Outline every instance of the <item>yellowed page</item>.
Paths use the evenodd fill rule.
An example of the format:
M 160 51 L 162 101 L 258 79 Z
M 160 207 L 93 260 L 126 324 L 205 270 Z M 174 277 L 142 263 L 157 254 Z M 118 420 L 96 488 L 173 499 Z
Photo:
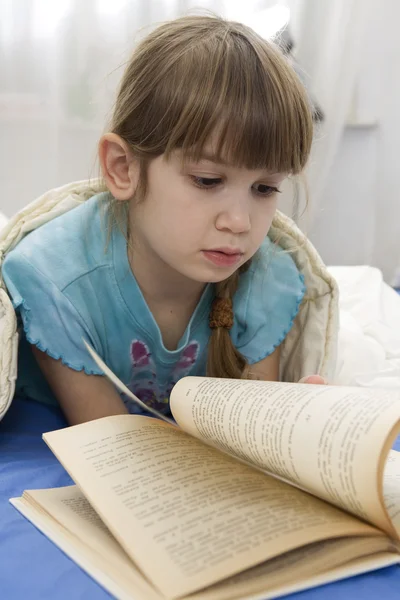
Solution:
M 39 513 L 50 516 L 61 527 L 66 529 L 69 535 L 75 536 L 86 544 L 85 552 L 91 555 L 99 570 L 105 571 L 110 579 L 117 581 L 125 590 L 134 589 L 138 600 L 158 600 L 162 597 L 146 579 L 115 539 L 77 486 L 64 487 L 51 489 L 25 491 L 21 500 Z
M 95 579 L 116 597 L 125 600 L 161 600 L 165 598 L 152 588 L 112 537 L 76 486 L 25 492 L 23 498 L 12 499 L 12 504 L 37 526 Z M 325 541 L 289 553 L 265 563 L 191 596 L 192 600 L 239 600 L 274 597 L 342 577 L 349 576 L 358 572 L 351 563 L 355 556 L 367 558 L 369 569 L 382 567 L 382 553 L 394 552 L 395 548 L 387 538 L 351 538 Z
M 375 543 L 371 543 L 370 539 L 359 539 L 349 538 L 316 543 L 302 549 L 295 550 L 228 579 L 191 597 L 197 600 L 242 600 L 246 597 L 258 594 L 263 590 L 263 597 L 275 597 L 284 593 L 288 593 L 330 581 L 332 572 L 343 573 L 343 577 L 349 576 L 355 573 L 350 570 L 353 561 L 367 558 L 371 560 L 378 557 L 381 552 L 389 552 L 397 556 L 396 562 L 400 562 L 398 550 L 389 539 L 376 538 Z M 358 554 L 358 559 L 353 558 Z
M 120 553 L 116 551 L 117 543 L 111 544 L 107 541 L 104 550 L 109 555 L 107 559 L 103 558 L 88 542 L 86 535 L 87 527 L 81 530 L 79 537 L 73 534 L 59 523 L 55 518 L 44 510 L 40 510 L 36 504 L 32 504 L 26 497 L 10 499 L 11 504 L 25 517 L 29 520 L 45 535 L 97 582 L 118 600 L 166 600 L 163 596 L 155 590 L 152 596 L 151 588 L 143 577 L 141 583 L 132 582 L 132 577 L 126 578 L 123 569 L 119 570 L 114 568 L 115 562 L 120 561 Z M 53 490 L 43 490 L 49 492 Z
M 191 435 L 215 444 L 222 449 L 309 490 L 314 494 L 373 523 L 390 534 L 395 534 L 384 507 L 382 496 L 382 457 L 383 451 L 398 424 L 400 412 L 400 391 L 361 389 L 330 386 L 302 385 L 271 382 L 187 377 L 177 383 L 171 394 L 171 409 L 178 424 Z
M 116 387 L 121 392 L 127 396 L 142 409 L 143 409 L 154 416 L 174 426 L 176 425 L 174 421 L 152 407 L 146 404 L 133 393 L 112 371 L 95 351 L 86 341 L 85 339 L 82 339 L 84 345 L 93 359 L 103 372 Z
M 400 453 L 393 450 L 390 452 L 385 466 L 383 484 L 383 490 L 384 500 L 388 513 L 397 532 L 400 538 Z
M 106 418 L 46 434 L 45 440 L 96 509 L 106 525 L 143 572 L 165 596 L 172 597 L 190 593 L 289 550 L 321 539 L 346 535 L 379 535 L 378 531 L 313 497 L 248 467 L 189 436 L 179 429 L 151 418 L 125 415 Z

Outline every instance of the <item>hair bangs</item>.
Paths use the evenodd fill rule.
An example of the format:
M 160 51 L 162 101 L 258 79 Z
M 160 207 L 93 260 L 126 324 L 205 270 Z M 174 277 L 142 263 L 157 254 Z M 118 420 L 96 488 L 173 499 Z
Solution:
M 164 113 L 164 123 L 171 126 L 166 134 L 166 142 L 164 151 L 167 155 L 178 148 L 182 152 L 182 160 L 199 160 L 206 151 L 213 156 L 216 161 L 250 169 L 265 169 L 271 172 L 297 174 L 304 168 L 310 151 L 312 136 L 312 122 L 311 109 L 304 89 L 289 65 L 285 64 L 281 54 L 272 44 L 253 38 L 249 43 L 248 32 L 244 35 L 236 29 L 214 39 L 212 45 L 208 39 L 198 43 L 175 64 L 170 81 L 182 81 L 183 72 L 185 85 L 176 85 L 174 97 L 169 96 L 168 109 Z

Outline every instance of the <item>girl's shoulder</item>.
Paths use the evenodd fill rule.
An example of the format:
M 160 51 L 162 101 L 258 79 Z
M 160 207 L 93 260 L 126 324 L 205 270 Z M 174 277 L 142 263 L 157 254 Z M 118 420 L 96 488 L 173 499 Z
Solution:
M 77 207 L 57 217 L 34 230 L 24 237 L 7 255 L 3 264 L 3 271 L 7 272 L 13 265 L 17 267 L 20 262 L 27 262 L 35 269 L 46 274 L 50 279 L 56 280 L 60 290 L 67 285 L 71 280 L 105 260 L 106 230 L 107 225 L 103 218 L 103 194 L 97 194 Z
M 272 353 L 274 349 L 282 343 L 290 329 L 297 314 L 305 293 L 304 279 L 290 254 L 275 244 L 267 237 L 260 249 L 253 258 L 250 268 L 240 276 L 239 285 L 234 300 L 235 323 L 232 332 L 233 342 L 250 363 L 255 363 Z
M 76 370 L 84 369 L 87 374 L 102 374 L 82 344 L 82 338 L 88 339 L 100 354 L 103 350 L 101 327 L 95 327 L 96 319 L 101 322 L 103 306 L 98 307 L 102 296 L 95 284 L 98 279 L 106 287 L 107 277 L 94 279 L 95 271 L 108 263 L 104 250 L 106 237 L 101 217 L 100 197 L 94 196 L 82 204 L 44 224 L 27 235 L 7 255 L 2 266 L 2 275 L 13 304 L 22 321 L 26 340 L 54 358 L 62 360 L 64 364 Z

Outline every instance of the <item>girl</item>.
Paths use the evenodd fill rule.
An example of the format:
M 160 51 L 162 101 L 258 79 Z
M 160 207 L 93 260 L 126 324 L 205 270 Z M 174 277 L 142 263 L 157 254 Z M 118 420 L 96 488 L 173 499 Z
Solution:
M 300 173 L 306 164 L 312 140 L 312 120 L 306 92 L 279 50 L 245 26 L 212 17 L 191 16 L 159 26 L 138 46 L 125 72 L 117 99 L 110 129 L 99 141 L 99 157 L 106 190 L 67 189 L 69 196 L 82 192 L 79 205 L 30 233 L 9 252 L 2 267 L 3 277 L 24 332 L 20 341 L 17 392 L 39 401 L 59 403 L 70 424 L 137 409 L 108 382 L 86 351 L 82 339 L 86 338 L 110 367 L 143 401 L 167 414 L 169 392 L 178 379 L 188 374 L 278 380 L 280 368 L 280 348 L 292 326 L 305 294 L 306 260 L 300 272 L 292 257 L 267 237 L 275 214 L 280 187 L 287 176 Z M 297 323 L 297 350 L 304 359 L 299 333 L 305 322 Z M 323 329 L 327 317 L 320 312 L 318 326 Z M 332 283 L 328 291 L 319 289 L 320 297 L 333 294 Z M 60 201 L 66 198 L 64 190 L 55 190 Z M 309 250 L 324 279 L 323 267 Z M 304 375 L 302 365 L 291 371 Z M 318 383 L 323 380 L 316 376 L 308 381 Z M 311 345 L 306 352 L 318 352 Z

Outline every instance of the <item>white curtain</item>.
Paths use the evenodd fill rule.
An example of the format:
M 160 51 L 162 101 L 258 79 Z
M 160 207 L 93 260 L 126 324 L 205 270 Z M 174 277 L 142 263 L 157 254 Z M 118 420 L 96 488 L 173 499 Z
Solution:
M 295 55 L 306 84 L 322 108 L 324 120 L 316 129 L 315 141 L 307 175 L 309 198 L 307 210 L 301 212 L 300 225 L 311 234 L 317 215 L 327 208 L 324 204 L 328 182 L 336 156 L 340 146 L 344 130 L 350 121 L 356 121 L 358 117 L 355 102 L 355 91 L 359 76 L 371 12 L 375 0 L 289 0 L 288 4 L 291 9 L 291 19 L 290 24 L 295 43 Z
M 356 176 L 361 183 L 348 199 L 341 178 L 344 172 L 348 188 L 352 176 L 349 165 L 358 158 L 351 151 L 338 167 L 347 120 L 357 120 L 359 107 L 354 101 L 365 50 L 376 44 L 375 55 L 383 47 L 400 59 L 400 45 L 396 42 L 400 8 L 396 0 L 241 0 L 0 0 L 0 179 L 2 186 L 0 211 L 9 216 L 49 188 L 97 174 L 96 145 L 107 120 L 123 66 L 138 39 L 159 21 L 173 18 L 191 10 L 204 9 L 253 25 L 265 36 L 284 23 L 285 9 L 290 8 L 289 28 L 294 40 L 296 57 L 308 87 L 322 108 L 326 119 L 318 130 L 308 174 L 310 203 L 299 222 L 328 263 L 345 264 L 369 263 L 381 268 L 389 281 L 400 259 L 396 220 L 377 208 L 373 187 L 389 185 L 380 196 L 391 211 L 398 203 L 394 188 L 397 175 L 388 173 L 397 150 L 400 127 L 394 128 L 392 120 L 397 118 L 400 90 L 390 96 L 393 106 L 388 108 L 388 100 L 382 103 L 382 111 L 392 115 L 383 128 L 384 146 L 378 150 L 377 141 L 370 136 L 363 147 L 355 145 L 356 152 L 369 154 Z M 364 69 L 363 99 L 379 88 L 382 68 L 388 61 L 388 53 L 375 67 L 375 81 L 370 84 L 371 74 Z M 281 207 L 289 214 L 301 214 L 301 206 L 293 211 L 293 188 L 290 186 Z M 376 19 L 380 24 L 381 36 L 390 31 L 385 46 L 381 38 L 373 42 L 366 39 L 369 20 L 369 32 L 373 34 Z M 386 70 L 386 86 L 397 79 Z M 338 243 L 337 232 L 340 228 L 347 243 Z M 351 240 L 357 227 L 360 231 L 360 240 Z M 273 14 L 264 12 L 277 6 L 281 10 Z M 353 216 L 348 214 L 349 206 L 353 206 Z
M 48 189 L 71 181 L 96 175 L 96 144 L 109 115 L 116 87 L 122 73 L 123 66 L 138 39 L 160 21 L 174 18 L 189 11 L 206 10 L 234 19 L 245 19 L 274 4 L 273 0 L 248 0 L 245 5 L 239 0 L 47 0 L 0 0 L 0 178 L 2 185 L 0 211 L 10 216 L 33 199 Z
M 387 283 L 400 287 L 400 194 L 398 176 L 398 154 L 400 131 L 400 86 L 398 72 L 400 49 L 398 30 L 400 7 L 398 0 L 288 0 L 292 11 L 291 25 L 297 48 L 297 57 L 308 79 L 310 88 L 320 103 L 325 113 L 325 120 L 317 134 L 309 169 L 310 204 L 300 223 L 328 264 L 352 265 L 367 264 L 380 268 Z
M 95 175 L 96 142 L 103 129 L 123 66 L 137 40 L 157 22 L 175 17 L 192 9 L 205 9 L 257 26 L 262 33 L 270 33 L 271 13 L 264 13 L 270 6 L 291 7 L 290 29 L 294 37 L 297 58 L 310 89 L 322 107 L 326 118 L 317 140 L 309 174 L 311 204 L 307 214 L 307 228 L 311 225 L 320 205 L 326 183 L 349 111 L 362 47 L 364 27 L 371 0 L 249 0 L 245 3 L 237 0 L 87 0 L 0 0 L 0 174 L 3 190 L 0 208 L 9 216 L 46 189 L 76 179 Z M 290 188 L 285 207 L 287 213 L 292 211 L 292 192 Z

